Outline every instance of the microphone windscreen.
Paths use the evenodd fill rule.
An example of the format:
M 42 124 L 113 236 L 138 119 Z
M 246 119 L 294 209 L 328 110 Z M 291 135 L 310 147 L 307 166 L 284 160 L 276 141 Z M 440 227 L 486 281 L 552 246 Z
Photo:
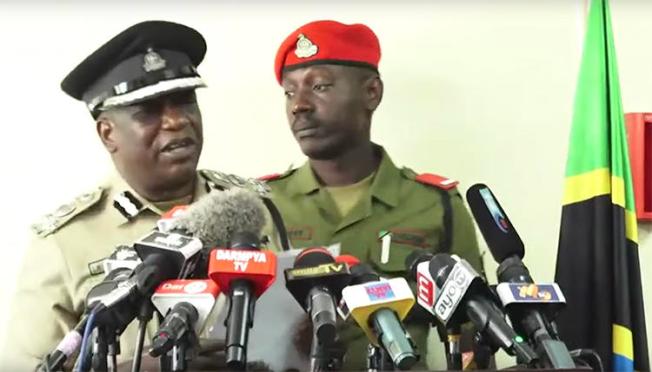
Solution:
M 348 265 L 350 267 L 357 265 L 361 262 L 358 258 L 352 255 L 348 255 L 344 254 L 346 255 L 340 255 L 335 258 L 336 263 L 344 263 Z
M 422 262 L 429 261 L 432 259 L 433 255 L 432 253 L 420 250 L 415 250 L 406 257 L 405 262 L 406 271 L 409 273 L 409 279 L 416 280 L 416 273 L 418 264 Z
M 311 267 L 323 264 L 334 263 L 335 259 L 332 255 L 326 248 L 320 247 L 315 247 L 303 250 L 295 259 L 294 268 L 300 268 Z
M 238 188 L 234 188 L 223 191 L 213 191 L 189 206 L 186 211 L 172 222 L 172 228 L 186 231 L 200 240 L 206 245 L 216 246 L 225 245 L 231 241 L 235 233 L 246 231 L 260 236 L 266 221 L 265 207 L 258 194 L 246 189 Z
M 443 253 L 437 253 L 430 261 L 429 268 L 431 276 L 435 280 L 437 287 L 443 287 L 444 284 L 456 262 L 449 254 Z

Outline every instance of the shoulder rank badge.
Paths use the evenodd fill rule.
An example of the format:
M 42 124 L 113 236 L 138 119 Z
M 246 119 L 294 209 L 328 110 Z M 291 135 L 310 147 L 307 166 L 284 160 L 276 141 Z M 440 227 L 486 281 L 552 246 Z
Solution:
M 223 188 L 230 188 L 235 187 L 248 189 L 264 197 L 269 196 L 270 188 L 265 182 L 257 179 L 248 178 L 244 178 L 236 175 L 224 173 L 212 170 L 201 170 L 200 173 L 209 183 L 212 188 L 222 187 Z
M 434 174 L 428 173 L 424 173 L 416 176 L 415 180 L 420 183 L 437 187 L 444 190 L 450 190 L 456 187 L 459 182 L 445 177 Z
M 78 196 L 71 202 L 63 204 L 54 211 L 43 216 L 36 222 L 31 225 L 31 229 L 40 237 L 44 237 L 51 234 L 56 231 L 74 217 L 97 203 L 101 198 L 104 190 L 101 186 L 91 191 Z
M 274 173 L 263 176 L 256 178 L 261 181 L 270 181 L 275 180 L 281 178 L 282 174 L 278 173 Z
M 310 40 L 303 34 L 299 34 L 294 53 L 299 58 L 306 58 L 310 57 L 314 55 L 318 52 L 318 47 Z
M 129 191 L 125 191 L 115 195 L 113 205 L 114 208 L 127 219 L 130 220 L 139 214 L 143 208 L 143 204 Z

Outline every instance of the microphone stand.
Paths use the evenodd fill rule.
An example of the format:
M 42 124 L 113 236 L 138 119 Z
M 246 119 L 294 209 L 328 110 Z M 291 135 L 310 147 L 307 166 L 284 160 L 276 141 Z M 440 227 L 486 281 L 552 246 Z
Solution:
M 107 361 L 108 351 L 107 336 L 108 330 L 106 326 L 98 326 L 92 353 L 92 358 L 91 369 L 98 371 L 107 371 L 108 369 Z
M 368 372 L 391 371 L 395 369 L 393 363 L 386 352 L 382 347 L 375 346 L 371 344 L 368 344 L 367 353 L 367 360 Z
M 320 343 L 317 336 L 315 332 L 313 332 L 311 347 L 310 360 L 310 368 L 311 372 L 319 372 L 326 371 L 330 370 L 331 358 L 327 348 L 324 344 Z
M 137 337 L 136 347 L 134 353 L 132 364 L 132 372 L 139 372 L 141 366 L 142 356 L 144 341 L 146 334 L 146 329 L 148 322 L 152 319 L 153 315 L 153 307 L 151 301 L 147 300 L 148 301 L 143 301 L 140 307 L 139 312 L 137 317 L 139 321 L 139 325 Z
M 187 370 L 189 362 L 195 354 L 195 348 L 199 343 L 198 338 L 193 329 L 189 331 L 189 332 L 185 334 L 179 342 L 175 344 L 172 350 L 172 372 L 182 372 Z
M 110 337 L 107 346 L 108 353 L 107 354 L 107 364 L 109 372 L 117 372 L 118 370 L 117 357 L 120 353 L 120 346 L 119 339 L 118 335 L 114 332 L 110 333 Z
M 320 342 L 314 329 L 312 339 L 310 354 L 310 372 L 336 371 L 341 370 L 344 353 L 339 347 L 335 347 L 336 343 L 330 344 L 325 344 Z
M 117 371 L 117 357 L 120 353 L 120 347 L 118 335 L 113 327 L 105 325 L 98 327 L 93 349 L 93 353 L 91 361 L 91 369 L 98 371 L 108 371 L 113 372 Z
M 447 358 L 447 362 L 448 366 L 447 369 L 452 370 L 462 370 L 463 368 L 462 355 L 460 349 L 461 328 L 459 324 L 457 324 L 447 328 L 447 343 L 448 347 Z
M 186 371 L 187 367 L 186 359 L 187 345 L 185 341 L 173 346 L 172 353 L 172 372 L 179 372 Z

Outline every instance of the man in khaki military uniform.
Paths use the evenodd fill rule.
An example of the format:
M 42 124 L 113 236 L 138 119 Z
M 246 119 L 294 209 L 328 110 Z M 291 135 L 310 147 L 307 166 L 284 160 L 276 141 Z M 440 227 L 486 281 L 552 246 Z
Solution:
M 111 254 L 118 245 L 132 243 L 153 228 L 160 215 L 172 206 L 192 203 L 211 190 L 229 187 L 228 177 L 221 178 L 218 172 L 196 170 L 203 143 L 201 117 L 194 90 L 205 85 L 196 70 L 205 55 L 206 45 L 203 36 L 192 28 L 170 22 L 150 21 L 132 26 L 106 43 L 75 68 L 62 82 L 62 89 L 72 97 L 84 101 L 96 122 L 97 134 L 114 161 L 117 173 L 103 185 L 65 204 L 33 225 L 35 236 L 27 251 L 17 284 L 17 293 L 12 303 L 5 350 L 1 353 L 0 369 L 8 371 L 32 371 L 56 345 L 63 336 L 76 325 L 85 309 L 85 299 L 89 290 L 104 278 L 105 273 L 99 272 L 97 263 Z M 134 322 L 122 335 L 120 360 L 131 359 L 135 347 L 136 329 Z
M 308 160 L 304 165 L 283 174 L 265 177 L 272 189 L 274 200 L 284 217 L 292 247 L 299 248 L 340 243 L 342 253 L 353 255 L 373 265 L 381 276 L 406 276 L 405 259 L 412 251 L 446 252 L 459 255 L 480 271 L 482 265 L 472 222 L 454 181 L 431 174 L 418 174 L 407 168 L 397 168 L 383 148 L 370 140 L 371 119 L 383 96 L 383 83 L 377 70 L 380 57 L 379 41 L 371 29 L 361 24 L 347 25 L 333 21 L 317 21 L 301 26 L 287 37 L 278 50 L 275 62 L 276 76 L 286 95 L 286 111 L 291 131 Z M 347 349 L 344 369 L 366 369 L 366 341 L 360 330 L 345 327 L 339 333 Z M 422 353 L 422 361 L 415 368 L 424 369 L 427 327 L 416 315 L 408 319 L 408 330 Z

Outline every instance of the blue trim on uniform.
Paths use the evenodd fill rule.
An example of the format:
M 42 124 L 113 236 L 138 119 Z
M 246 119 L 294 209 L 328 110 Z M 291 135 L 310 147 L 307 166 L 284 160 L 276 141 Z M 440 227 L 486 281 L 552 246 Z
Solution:
M 634 366 L 633 360 L 619 354 L 614 353 L 613 356 L 613 370 L 616 371 L 622 372 L 623 371 L 633 371 L 633 364 Z

